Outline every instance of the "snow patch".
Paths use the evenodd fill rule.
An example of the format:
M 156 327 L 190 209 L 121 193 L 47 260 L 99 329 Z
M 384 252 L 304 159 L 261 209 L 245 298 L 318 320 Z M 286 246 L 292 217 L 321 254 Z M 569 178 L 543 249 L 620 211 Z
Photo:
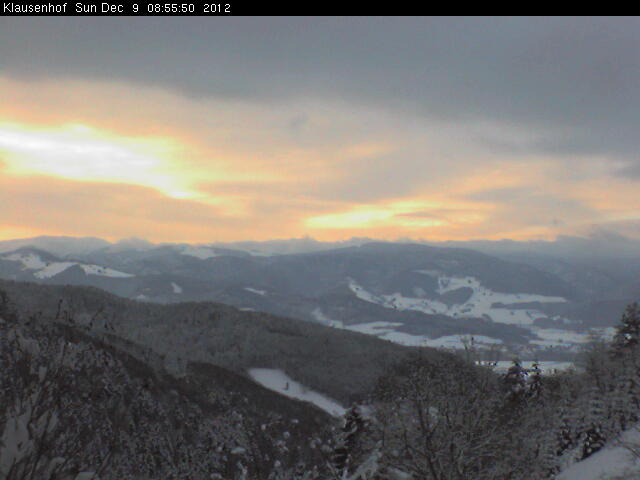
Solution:
M 267 292 L 264 290 L 255 289 L 250 287 L 244 287 L 244 291 L 245 290 L 258 295 L 265 296 Z
M 480 335 L 452 335 L 435 338 L 431 338 L 425 335 L 415 335 L 403 332 L 397 331 L 397 328 L 403 325 L 403 323 L 393 322 L 378 321 L 353 325 L 348 325 L 345 329 L 375 336 L 406 346 L 422 346 L 450 348 L 464 348 L 465 344 L 469 344 L 472 337 L 474 345 L 479 346 L 488 346 L 494 344 L 502 344 L 502 340 L 491 337 Z
M 325 315 L 320 308 L 315 308 L 311 313 L 314 319 L 323 324 L 336 328 L 343 328 L 344 326 L 343 322 L 336 320 L 334 320 Z
M 70 267 L 77 264 L 74 262 L 54 262 L 56 263 L 51 263 L 39 271 L 33 274 L 34 276 L 41 279 L 50 278 L 64 271 Z
M 420 336 L 412 335 L 401 332 L 391 332 L 381 337 L 407 346 L 426 346 L 434 348 L 443 348 L 462 349 L 469 345 L 471 341 L 470 335 L 451 335 L 434 338 L 430 338 L 426 336 Z M 503 340 L 481 335 L 473 335 L 473 342 L 475 346 L 479 346 L 488 347 L 493 344 L 501 344 Z
M 396 327 L 404 325 L 402 323 L 380 321 L 372 322 L 347 326 L 346 329 L 366 334 L 373 335 L 381 335 L 389 333 L 395 331 Z
M 426 345 L 432 347 L 452 348 L 461 349 L 471 344 L 471 340 L 475 346 L 487 346 L 498 344 L 502 344 L 503 340 L 481 335 L 449 335 L 433 339 L 427 339 L 425 346 Z
M 31 253 L 26 254 L 22 253 L 15 253 L 1 257 L 3 259 L 22 263 L 24 270 L 38 270 L 33 274 L 37 278 L 43 279 L 50 278 L 64 271 L 73 266 L 78 265 L 83 269 L 86 274 L 110 277 L 115 278 L 127 278 L 135 276 L 108 268 L 96 265 L 87 265 L 76 262 L 45 262 L 39 255 Z
M 495 292 L 481 285 L 480 281 L 473 277 L 451 277 L 439 275 L 437 293 L 441 295 L 463 288 L 468 288 L 472 290 L 472 295 L 468 300 L 461 304 L 448 305 L 438 300 L 432 299 L 405 297 L 399 293 L 376 295 L 366 290 L 352 279 L 348 279 L 350 289 L 361 299 L 390 309 L 419 311 L 428 314 L 441 314 L 457 318 L 482 317 L 489 318 L 494 322 L 519 325 L 531 325 L 537 318 L 546 317 L 546 315 L 534 309 L 512 309 L 504 307 L 493 307 L 495 303 L 512 304 L 538 302 L 543 303 L 555 303 L 566 302 L 566 298 L 537 295 L 533 294 L 511 294 Z M 417 270 L 416 272 L 431 276 L 436 275 L 432 270 Z
M 39 256 L 31 253 L 27 254 L 21 253 L 13 253 L 15 254 L 6 255 L 0 258 L 11 261 L 15 261 L 19 262 L 23 264 L 23 269 L 30 270 L 38 270 L 46 267 L 47 263 L 42 260 Z
M 269 252 L 256 250 L 247 250 L 245 251 L 251 255 L 251 256 L 264 257 L 270 257 L 278 254 Z
M 203 260 L 210 258 L 217 257 L 221 255 L 217 253 L 213 249 L 209 247 L 195 246 L 189 245 L 184 248 L 180 253 L 180 254 L 194 257 Z
M 556 476 L 556 480 L 596 480 L 609 479 L 617 477 L 622 478 L 636 478 L 634 475 L 640 474 L 640 460 L 635 458 L 627 449 L 620 445 L 608 446 L 592 455 L 586 459 L 572 465 Z M 627 442 L 640 443 L 640 433 L 636 430 L 630 430 L 623 433 L 620 439 L 622 443 Z
M 576 332 L 567 330 L 555 329 L 549 329 L 531 328 L 532 333 L 536 334 L 541 340 L 531 340 L 530 343 L 543 346 L 570 346 L 576 343 L 584 343 L 589 341 L 591 337 L 590 333 Z
M 79 264 L 79 265 L 87 275 L 92 275 L 108 277 L 113 278 L 129 278 L 134 277 L 134 275 L 122 272 L 106 267 L 95 265 L 91 265 Z
M 346 409 L 336 402 L 328 397 L 307 388 L 289 377 L 282 371 L 277 369 L 257 368 L 253 368 L 248 371 L 250 377 L 259 384 L 271 390 L 288 397 L 312 403 L 333 416 L 341 416 L 345 414 Z

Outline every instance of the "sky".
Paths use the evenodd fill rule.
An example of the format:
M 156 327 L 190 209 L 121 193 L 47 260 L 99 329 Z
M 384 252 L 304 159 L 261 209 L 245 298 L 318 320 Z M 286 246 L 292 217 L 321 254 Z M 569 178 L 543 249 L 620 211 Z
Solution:
M 334 242 L 358 236 L 388 240 L 412 238 L 436 241 L 481 239 L 551 240 L 560 235 L 589 235 L 600 231 L 640 238 L 640 18 L 399 18 L 77 17 L 0 17 L 0 240 L 39 235 L 95 236 L 112 240 L 137 236 L 158 242 L 210 242 L 305 237 Z

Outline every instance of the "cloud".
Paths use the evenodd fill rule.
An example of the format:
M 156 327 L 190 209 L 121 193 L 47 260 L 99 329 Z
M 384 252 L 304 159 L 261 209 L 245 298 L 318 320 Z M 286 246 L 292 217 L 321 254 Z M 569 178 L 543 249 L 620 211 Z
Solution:
M 26 79 L 64 77 L 132 82 L 142 86 L 157 86 L 201 98 L 213 97 L 271 104 L 298 98 L 330 99 L 385 108 L 403 115 L 418 115 L 463 123 L 480 119 L 498 123 L 513 124 L 538 131 L 542 136 L 527 147 L 532 150 L 571 154 L 601 154 L 627 156 L 635 152 L 635 136 L 640 118 L 640 99 L 636 87 L 640 80 L 640 21 L 636 18 L 410 18 L 231 18 L 78 19 L 74 18 L 17 18 L 5 23 L 0 31 L 0 47 L 5 73 Z M 299 130 L 304 114 L 292 117 L 290 127 Z
M 614 172 L 617 176 L 633 180 L 637 180 L 640 179 L 640 160 L 633 161 L 629 160 L 622 163 L 619 167 L 614 170 Z
M 602 220 L 602 215 L 585 201 L 562 194 L 562 190 L 556 191 L 557 186 L 550 182 L 548 186 L 536 186 L 490 189 L 484 190 L 465 195 L 467 200 L 493 204 L 495 208 L 484 224 L 484 229 L 494 234 L 500 232 L 504 233 L 504 238 L 508 238 L 511 231 L 561 233 L 563 228 L 567 225 L 574 228 L 589 223 L 594 223 Z
M 158 239 L 177 240 L 188 238 L 198 238 L 203 239 L 241 228 L 238 221 L 228 217 L 212 206 L 190 201 L 172 199 L 150 188 L 118 184 L 82 182 L 40 176 L 20 177 L 4 175 L 0 179 L 0 216 L 3 225 L 21 226 L 21 228 L 51 234 L 85 235 L 90 231 L 101 237 L 113 239 L 126 237 L 132 232 Z
M 360 235 L 390 239 L 405 236 L 440 239 L 497 238 L 549 238 L 599 225 L 632 223 L 640 201 L 636 132 L 640 126 L 640 97 L 635 88 L 640 81 L 640 19 L 597 18 L 501 19 L 265 18 L 169 18 L 135 19 L 15 18 L 0 27 L 0 132 L 29 133 L 0 144 L 3 183 L 22 204 L 11 201 L 11 227 L 104 236 L 149 236 L 155 240 L 206 240 L 311 235 L 330 241 Z M 74 127 L 90 128 L 107 146 L 126 145 L 125 157 L 134 158 L 138 146 L 154 146 L 154 167 L 134 169 L 125 162 L 103 174 L 99 152 L 85 157 L 74 153 L 81 136 L 66 134 Z M 55 141 L 59 152 L 36 165 L 36 154 L 23 146 L 39 132 L 67 132 Z M 48 212 L 45 194 L 61 209 L 48 215 L 27 212 L 27 205 Z M 131 213 L 118 227 L 114 208 L 123 213 L 129 204 Z M 94 194 L 100 209 L 94 218 L 88 212 Z M 76 174 L 59 170 L 71 162 Z

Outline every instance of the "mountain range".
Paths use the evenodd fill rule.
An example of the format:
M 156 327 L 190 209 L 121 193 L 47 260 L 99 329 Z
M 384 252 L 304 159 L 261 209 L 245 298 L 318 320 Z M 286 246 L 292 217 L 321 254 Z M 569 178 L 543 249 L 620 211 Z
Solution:
M 258 311 L 370 334 L 405 345 L 461 348 L 470 341 L 483 349 L 498 345 L 521 354 L 563 359 L 596 335 L 610 335 L 625 304 L 637 300 L 640 284 L 639 266 L 630 259 L 581 261 L 557 258 L 548 254 L 510 249 L 499 255 L 490 255 L 466 248 L 385 242 L 357 243 L 339 248 L 318 249 L 318 242 L 309 242 L 313 251 L 291 254 L 277 254 L 254 243 L 244 250 L 227 246 L 175 244 L 156 245 L 140 240 L 131 240 L 113 244 L 97 239 L 47 238 L 0 244 L 0 278 L 49 284 L 93 286 L 123 297 L 144 302 L 167 303 L 198 301 L 215 301 L 246 311 Z

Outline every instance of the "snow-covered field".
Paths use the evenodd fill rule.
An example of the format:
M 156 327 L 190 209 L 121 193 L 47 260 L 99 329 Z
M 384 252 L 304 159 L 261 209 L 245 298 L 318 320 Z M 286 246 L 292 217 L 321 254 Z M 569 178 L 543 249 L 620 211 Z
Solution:
M 582 332 L 560 329 L 542 328 L 532 325 L 536 319 L 549 318 L 546 314 L 533 308 L 512 309 L 505 306 L 509 305 L 538 302 L 543 303 L 566 303 L 566 298 L 523 293 L 514 294 L 495 292 L 481 285 L 480 281 L 473 277 L 452 277 L 428 270 L 419 270 L 415 272 L 435 277 L 439 283 L 435 293 L 441 295 L 464 288 L 471 289 L 471 295 L 464 303 L 448 305 L 438 299 L 421 297 L 406 297 L 399 293 L 377 295 L 368 291 L 354 280 L 349 277 L 348 282 L 350 290 L 360 299 L 389 309 L 418 311 L 428 314 L 440 314 L 462 319 L 469 318 L 483 318 L 497 323 L 512 324 L 526 328 L 539 337 L 538 341 L 532 339 L 531 344 L 543 347 L 550 346 L 557 346 L 573 348 L 590 341 L 594 336 L 612 336 L 611 328 Z M 422 335 L 414 335 L 397 331 L 401 324 L 386 322 L 372 322 L 345 327 L 348 329 L 378 336 L 404 345 L 455 348 L 462 348 L 469 337 L 465 335 L 455 335 L 436 338 L 432 338 Z M 503 342 L 499 339 L 479 335 L 474 337 L 474 343 L 480 347 Z M 570 325 L 570 321 L 560 317 L 551 318 Z M 416 294 L 421 295 L 420 289 L 416 288 Z M 319 321 L 321 316 L 313 314 Z
M 502 344 L 503 340 L 483 335 L 451 335 L 435 338 L 431 338 L 425 335 L 415 335 L 403 332 L 397 330 L 403 323 L 381 321 L 352 325 L 344 327 L 341 323 L 325 321 L 329 319 L 317 311 L 313 312 L 316 319 L 331 326 L 371 335 L 407 346 L 423 346 L 462 349 L 472 341 L 475 347 L 490 347 L 491 345 Z M 540 346 L 556 346 L 571 347 L 582 344 L 592 340 L 593 335 L 608 338 L 614 334 L 614 328 L 594 329 L 590 332 L 578 332 L 556 329 L 539 329 L 534 327 L 530 330 L 543 340 L 533 340 L 529 343 Z
M 108 277 L 115 278 L 128 278 L 133 277 L 133 275 L 122 272 L 109 268 L 96 265 L 77 264 L 82 268 L 86 274 L 91 275 L 95 275 Z
M 404 325 L 401 323 L 394 322 L 376 321 L 378 322 L 373 322 L 353 325 L 346 327 L 346 329 L 366 334 L 373 335 L 383 335 L 392 332 L 394 332 L 396 327 Z
M 73 266 L 78 265 L 88 275 L 93 275 L 114 278 L 129 278 L 135 275 L 122 272 L 106 267 L 96 265 L 84 264 L 77 262 L 45 262 L 39 255 L 32 253 L 14 253 L 0 258 L 11 261 L 20 262 L 23 266 L 23 270 L 36 270 L 33 275 L 37 278 L 43 279 L 50 278 L 64 271 Z
M 258 295 L 265 296 L 267 292 L 264 290 L 257 289 L 250 287 L 244 287 L 244 291 L 245 290 Z
M 445 336 L 434 339 L 426 339 L 426 345 L 432 347 L 458 348 L 464 348 L 465 345 L 469 345 L 472 341 L 474 346 L 488 346 L 498 344 L 503 344 L 502 340 L 491 337 L 480 335 L 468 336 L 470 335 L 448 335 L 450 336 Z
M 259 384 L 271 390 L 286 396 L 292 398 L 312 403 L 333 416 L 342 416 L 347 410 L 335 401 L 324 395 L 309 389 L 287 376 L 283 371 L 275 369 L 259 368 L 253 368 L 248 371 L 250 377 Z
M 336 328 L 344 328 L 343 322 L 333 319 L 325 315 L 320 308 L 315 308 L 311 313 L 314 319 L 323 324 Z
M 462 348 L 471 342 L 471 336 L 467 335 L 454 335 L 444 336 L 437 338 L 430 338 L 424 335 L 415 335 L 397 331 L 395 330 L 404 324 L 401 323 L 380 321 L 372 322 L 341 327 L 345 329 L 375 336 L 407 346 L 422 346 L 452 348 Z M 486 346 L 494 344 L 501 344 L 503 340 L 481 335 L 472 336 L 474 345 L 479 346 Z
M 450 306 L 439 300 L 424 298 L 405 297 L 399 293 L 384 295 L 376 295 L 369 292 L 352 279 L 349 279 L 349 287 L 360 299 L 389 308 L 399 310 L 414 310 L 429 314 L 442 314 L 456 318 L 477 317 L 490 318 L 493 322 L 521 325 L 531 325 L 535 319 L 547 316 L 543 313 L 533 309 L 512 309 L 492 306 L 499 303 L 507 305 L 512 304 L 537 302 L 544 303 L 561 303 L 567 301 L 562 297 L 556 297 L 522 293 L 514 294 L 495 292 L 485 287 L 474 277 L 452 277 L 437 275 L 438 284 L 437 293 L 440 295 L 463 288 L 468 288 L 472 290 L 470 298 L 462 304 L 455 304 Z M 416 272 L 435 277 L 435 272 L 424 270 L 419 270 Z
M 425 335 L 414 335 L 413 334 L 395 331 L 402 323 L 384 322 L 373 322 L 350 325 L 345 329 L 370 335 L 375 335 L 381 338 L 403 345 L 417 347 L 423 346 L 462 349 L 473 340 L 473 345 L 477 347 L 488 347 L 504 343 L 498 338 L 488 337 L 484 335 L 447 335 L 436 338 L 430 338 Z M 547 329 L 537 329 L 531 328 L 532 332 L 538 334 L 544 340 L 533 340 L 529 343 L 542 346 L 559 346 L 570 347 L 588 342 L 593 338 L 591 333 L 574 332 L 565 330 Z M 607 337 L 612 337 L 614 328 L 606 328 L 594 333 Z M 331 325 L 338 327 L 340 325 Z
M 578 332 L 569 330 L 553 329 L 544 329 L 533 327 L 529 329 L 541 339 L 539 340 L 531 340 L 530 343 L 544 347 L 549 346 L 562 346 L 569 347 L 574 345 L 587 343 L 595 338 L 599 338 L 610 339 L 615 333 L 615 328 L 611 327 L 603 328 L 596 328 L 586 332 Z
M 39 256 L 31 253 L 27 254 L 19 253 L 15 253 L 3 256 L 2 259 L 11 261 L 15 261 L 19 262 L 23 264 L 23 269 L 35 270 L 39 270 L 44 268 L 48 265 Z
M 191 256 L 203 260 L 219 256 L 213 249 L 209 247 L 189 245 L 184 248 L 179 252 L 183 255 Z
M 34 273 L 34 276 L 41 279 L 50 278 L 64 271 L 74 265 L 76 264 L 72 262 L 54 262 L 56 263 L 51 263 L 46 266 L 38 271 Z

